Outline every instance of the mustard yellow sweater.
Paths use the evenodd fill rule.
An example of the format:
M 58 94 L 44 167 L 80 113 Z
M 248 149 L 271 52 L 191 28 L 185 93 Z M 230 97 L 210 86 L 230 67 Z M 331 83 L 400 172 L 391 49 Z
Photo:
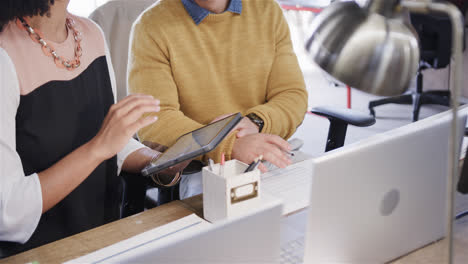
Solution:
M 207 124 L 220 115 L 239 112 L 243 114 L 254 113 L 263 119 L 265 123 L 262 133 L 276 134 L 286 139 L 290 137 L 301 123 L 307 108 L 307 94 L 302 74 L 292 47 L 289 30 L 281 9 L 274 0 L 242 0 L 243 8 L 241 14 L 226 12 L 219 14 L 210 14 L 197 27 L 180 0 L 161 0 L 142 14 L 134 25 L 129 62 L 129 92 L 149 94 L 161 100 L 161 110 L 158 115 L 159 119 L 155 124 L 140 130 L 139 137 L 143 140 L 148 140 L 171 146 L 179 136 Z M 219 161 L 220 153 L 224 152 L 229 160 L 236 135 L 232 134 L 213 151 L 205 156 Z

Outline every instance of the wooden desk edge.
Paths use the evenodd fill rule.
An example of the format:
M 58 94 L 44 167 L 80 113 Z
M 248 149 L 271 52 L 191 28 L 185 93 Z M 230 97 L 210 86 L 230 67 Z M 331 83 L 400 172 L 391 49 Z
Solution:
M 40 263 L 60 263 L 74 259 L 131 237 L 149 230 L 163 225 L 194 213 L 201 217 L 203 216 L 203 195 L 199 195 L 180 201 L 175 201 L 165 205 L 148 210 L 142 213 L 125 218 L 67 238 L 33 249 L 5 259 L 0 260 L 0 264 L 9 263 L 26 263 L 37 261 Z M 390 262 L 393 263 L 414 263 L 415 258 L 420 259 L 422 255 L 424 259 L 430 261 L 436 259 L 440 259 L 444 253 L 444 249 L 446 241 L 443 239 L 429 244 L 419 249 L 413 251 Z M 467 220 L 464 224 L 460 222 L 455 226 L 461 229 L 466 226 L 468 221 Z M 425 263 L 419 261 L 416 263 Z
M 127 217 L 87 231 L 50 243 L 10 257 L 0 260 L 0 264 L 37 262 L 41 263 L 62 263 L 79 257 L 116 243 L 155 228 L 192 214 L 194 211 L 189 205 L 180 201 L 175 201 L 170 203 L 157 207 L 135 215 Z

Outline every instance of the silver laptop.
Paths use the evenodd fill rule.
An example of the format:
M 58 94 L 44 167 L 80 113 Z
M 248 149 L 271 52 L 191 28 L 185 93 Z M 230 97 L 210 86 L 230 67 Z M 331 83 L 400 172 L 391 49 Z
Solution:
M 213 263 L 278 263 L 280 250 L 280 223 L 282 208 L 281 202 L 274 198 L 262 195 L 262 202 L 260 206 L 235 218 L 221 222 L 211 224 L 194 215 L 188 216 L 158 228 L 154 229 L 73 260 L 66 263 L 168 263 L 172 264 Z
M 122 262 L 129 263 L 278 263 L 280 247 L 280 223 L 282 208 L 280 201 L 275 200 L 253 212 L 237 219 L 220 224 L 213 224 L 212 228 L 195 234 L 189 237 L 184 237 L 178 240 L 173 241 L 163 246 L 156 249 L 149 250 L 144 254 L 127 259 Z
M 445 233 L 446 221 L 446 186 L 449 150 L 448 146 L 451 118 L 450 112 L 445 112 L 438 115 L 372 137 L 366 140 L 349 145 L 312 160 L 312 181 L 310 206 L 306 213 L 287 220 L 286 227 L 296 232 L 295 236 L 289 235 L 286 240 L 282 237 L 281 263 L 385 263 L 430 243 L 441 239 Z M 459 118 L 460 135 L 466 121 L 466 115 Z M 297 217 L 307 218 L 304 233 L 299 231 L 304 228 Z

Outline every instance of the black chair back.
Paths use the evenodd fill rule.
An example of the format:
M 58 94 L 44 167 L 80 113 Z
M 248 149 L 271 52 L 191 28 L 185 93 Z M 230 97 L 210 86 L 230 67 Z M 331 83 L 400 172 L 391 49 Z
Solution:
M 433 68 L 445 68 L 450 62 L 452 39 L 452 32 L 450 18 L 444 14 L 431 15 L 423 14 L 411 14 L 411 22 L 419 37 L 420 51 L 421 55 L 420 60 L 424 63 Z

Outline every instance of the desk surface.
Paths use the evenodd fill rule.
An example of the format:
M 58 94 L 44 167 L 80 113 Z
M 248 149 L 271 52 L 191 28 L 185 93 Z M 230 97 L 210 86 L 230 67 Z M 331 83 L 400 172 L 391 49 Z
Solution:
M 115 222 L 63 239 L 2 260 L 0 260 L 0 264 L 11 263 L 27 263 L 35 261 L 41 263 L 61 263 L 87 254 L 97 250 L 146 231 L 160 226 L 194 213 L 202 217 L 202 196 L 200 195 L 181 201 L 176 201 Z M 393 262 L 394 264 L 445 263 L 446 244 L 444 239 L 409 254 Z M 455 223 L 455 263 L 468 263 L 468 254 L 465 249 L 468 248 L 468 216 L 467 219 L 460 220 Z M 458 200 L 462 199 L 461 203 L 468 205 L 468 197 L 464 197 L 460 196 Z
M 46 263 L 61 263 L 87 254 L 149 230 L 163 225 L 189 215 L 193 213 L 188 205 L 180 201 L 176 201 L 165 205 L 110 223 L 88 231 L 48 244 L 5 259 L 0 261 L 0 263 L 27 263 L 36 261 L 41 264 Z

